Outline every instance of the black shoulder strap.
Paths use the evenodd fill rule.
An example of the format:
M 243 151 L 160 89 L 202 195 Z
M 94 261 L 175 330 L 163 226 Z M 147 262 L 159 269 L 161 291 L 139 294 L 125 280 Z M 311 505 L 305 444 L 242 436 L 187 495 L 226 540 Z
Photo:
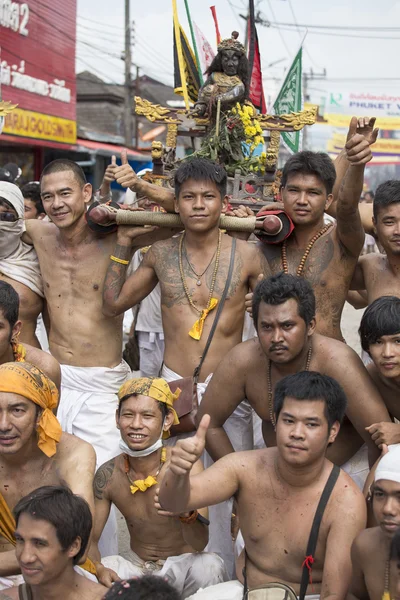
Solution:
M 218 306 L 214 321 L 211 328 L 204 350 L 199 363 L 195 370 L 194 369 L 193 377 L 196 383 L 200 373 L 203 364 L 211 344 L 211 342 L 215 332 L 228 292 L 230 284 L 232 277 L 234 264 L 236 244 L 236 238 L 232 237 L 232 242 L 230 260 L 229 268 L 225 286 L 220 300 Z
M 337 480 L 340 473 L 340 468 L 335 464 L 332 469 L 321 496 L 315 514 L 308 542 L 306 553 L 306 557 L 314 557 L 317 544 L 320 526 L 325 509 Z M 303 567 L 301 583 L 300 589 L 299 600 L 304 600 L 307 590 L 309 579 L 309 569 L 305 561 Z

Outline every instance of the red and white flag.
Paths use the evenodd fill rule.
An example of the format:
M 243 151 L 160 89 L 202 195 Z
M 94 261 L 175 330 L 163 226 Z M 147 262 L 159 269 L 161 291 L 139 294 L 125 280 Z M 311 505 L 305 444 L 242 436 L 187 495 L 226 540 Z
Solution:
M 249 99 L 256 108 L 261 111 L 262 114 L 266 114 L 267 110 L 264 96 L 261 65 L 261 59 L 259 50 L 258 35 L 254 25 L 254 52 L 252 70 L 251 74 L 250 89 Z
M 195 35 L 196 43 L 200 61 L 201 69 L 203 73 L 207 70 L 215 56 L 215 53 L 211 45 L 195 22 L 193 20 L 193 24 Z

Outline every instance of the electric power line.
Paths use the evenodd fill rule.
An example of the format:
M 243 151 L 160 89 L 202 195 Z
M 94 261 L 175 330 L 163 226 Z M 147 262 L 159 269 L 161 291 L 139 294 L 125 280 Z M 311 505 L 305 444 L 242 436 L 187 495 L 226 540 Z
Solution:
M 291 52 L 281 31 L 279 27 L 278 28 L 278 32 L 284 46 L 289 56 L 291 55 Z M 276 21 L 275 13 L 274 13 L 270 0 L 267 0 L 268 5 L 274 21 Z

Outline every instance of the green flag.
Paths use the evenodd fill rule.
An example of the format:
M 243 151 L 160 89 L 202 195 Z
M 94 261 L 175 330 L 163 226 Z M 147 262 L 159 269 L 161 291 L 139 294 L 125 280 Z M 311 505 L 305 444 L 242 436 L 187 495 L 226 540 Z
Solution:
M 276 99 L 273 105 L 274 113 L 278 115 L 301 111 L 303 107 L 302 80 L 302 46 L 294 59 Z M 301 148 L 301 131 L 295 131 L 291 132 L 282 132 L 281 137 L 286 146 L 293 153 L 298 152 Z

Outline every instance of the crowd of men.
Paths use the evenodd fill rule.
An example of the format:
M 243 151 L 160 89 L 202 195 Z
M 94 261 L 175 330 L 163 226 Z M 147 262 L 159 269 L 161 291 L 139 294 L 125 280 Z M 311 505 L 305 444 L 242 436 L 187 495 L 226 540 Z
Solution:
M 175 192 L 138 178 L 123 152 L 119 166 L 114 158 L 95 197 L 102 203 L 110 199 L 110 184 L 115 180 L 135 198 L 130 210 L 157 208 L 180 215 L 184 230 L 123 225 L 108 233 L 90 224 L 86 214 L 95 194 L 78 164 L 62 159 L 46 164 L 39 183 L 23 187 L 0 180 L 0 591 L 0 599 L 200 599 L 231 600 L 288 597 L 352 600 L 400 599 L 400 407 L 397 403 L 400 386 L 400 181 L 387 181 L 378 187 L 371 203 L 361 203 L 365 165 L 370 161 L 377 132 L 372 118 L 352 119 L 344 149 L 334 163 L 326 154 L 304 151 L 292 156 L 284 166 L 280 188 L 281 206 L 294 223 L 294 232 L 281 244 L 270 245 L 220 230 L 220 216 L 228 211 L 227 174 L 219 164 L 196 157 L 182 162 L 175 174 Z M 344 341 L 341 330 L 342 310 L 351 291 L 359 291 L 368 305 L 361 319 L 360 336 L 368 365 Z M 136 378 L 123 358 L 123 315 L 133 308 L 141 353 L 140 376 Z M 116 508 L 128 531 L 130 550 L 119 555 Z M 366 232 L 373 234 L 381 251 L 361 256 Z M 246 219 L 248 210 L 238 209 L 236 215 Z

